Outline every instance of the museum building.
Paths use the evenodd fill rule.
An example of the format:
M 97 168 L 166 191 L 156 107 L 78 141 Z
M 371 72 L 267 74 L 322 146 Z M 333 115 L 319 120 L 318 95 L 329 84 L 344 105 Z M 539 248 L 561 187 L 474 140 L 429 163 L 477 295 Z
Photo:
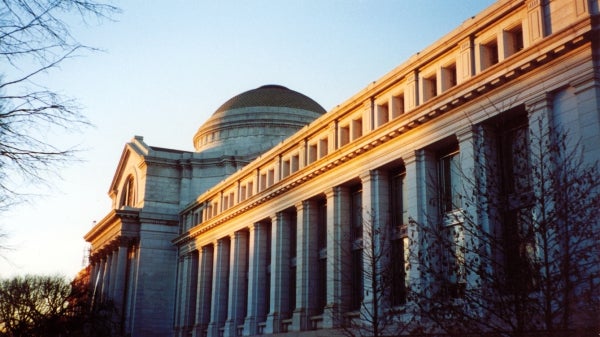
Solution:
M 372 228 L 386 228 L 396 274 L 388 296 L 394 307 L 411 306 L 406 287 L 422 277 L 418 263 L 410 263 L 409 237 L 414 234 L 407 224 L 438 222 L 449 228 L 462 225 L 456 210 L 478 207 L 467 203 L 461 179 L 484 162 L 499 161 L 502 184 L 515 187 L 502 196 L 513 200 L 507 213 L 517 213 L 525 207 L 515 195 L 523 192 L 514 172 L 525 159 L 518 156 L 531 133 L 545 138 L 545 129 L 564 128 L 578 141 L 586 163 L 600 160 L 600 43 L 599 4 L 597 0 L 500 0 L 328 112 L 306 95 L 278 85 L 266 85 L 240 94 L 223 103 L 193 136 L 194 152 L 148 146 L 139 135 L 126 144 L 109 189 L 112 209 L 84 235 L 91 248 L 89 263 L 90 287 L 98 298 L 115 302 L 125 334 L 132 336 L 249 336 L 292 333 L 296 336 L 318 336 L 340 326 L 340 316 L 360 320 L 363 311 L 376 301 L 365 272 L 368 268 L 365 249 L 373 243 Z M 460 292 L 461 277 L 454 276 L 454 292 Z M 481 180 L 492 180 L 490 171 L 482 173 Z

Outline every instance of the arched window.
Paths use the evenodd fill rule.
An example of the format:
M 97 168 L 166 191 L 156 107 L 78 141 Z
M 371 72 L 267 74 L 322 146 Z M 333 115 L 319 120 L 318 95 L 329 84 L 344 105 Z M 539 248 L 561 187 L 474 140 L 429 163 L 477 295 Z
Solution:
M 121 201 L 120 205 L 121 207 L 125 206 L 129 206 L 133 207 L 135 203 L 135 187 L 134 180 L 133 176 L 130 175 L 123 186 L 121 193 Z

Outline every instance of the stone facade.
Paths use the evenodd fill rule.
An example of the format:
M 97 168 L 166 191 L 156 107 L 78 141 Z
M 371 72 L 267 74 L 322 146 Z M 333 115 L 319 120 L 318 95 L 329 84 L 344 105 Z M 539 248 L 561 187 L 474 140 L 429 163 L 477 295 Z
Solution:
M 286 139 L 268 142 L 266 148 L 251 150 L 254 159 L 237 160 L 236 137 L 259 134 L 252 124 L 245 130 L 244 121 L 256 115 L 256 107 L 225 104 L 194 136 L 195 153 L 149 147 L 138 136 L 126 145 L 110 190 L 114 209 L 84 237 L 92 243 L 91 278 L 95 292 L 120 304 L 125 323 L 124 331 L 134 336 L 248 336 L 287 333 L 316 336 L 340 326 L 339 316 L 360 317 L 365 305 L 372 305 L 373 295 L 359 270 L 368 267 L 362 258 L 369 239 L 362 234 L 369 230 L 393 225 L 401 249 L 395 259 L 407 262 L 407 237 L 421 235 L 406 228 L 409 221 L 429 223 L 433 214 L 441 214 L 436 220 L 451 228 L 465 220 L 447 216 L 459 209 L 475 208 L 456 192 L 455 164 L 466 170 L 477 170 L 481 162 L 503 160 L 496 139 L 517 143 L 519 132 L 538 132 L 537 121 L 569 130 L 571 139 L 578 139 L 586 161 L 592 165 L 600 159 L 600 34 L 598 1 L 580 0 L 529 1 L 501 0 L 326 114 L 308 113 L 300 119 L 291 107 L 263 108 L 261 116 L 276 118 L 279 109 L 290 109 L 285 121 L 296 121 L 295 132 L 275 132 L 271 123 L 265 133 Z M 409 264 L 402 276 L 406 280 L 423 281 L 417 264 Z M 316 117 L 308 128 L 296 127 Z M 228 126 L 219 118 L 231 118 Z M 472 212 L 484 218 L 490 214 Z

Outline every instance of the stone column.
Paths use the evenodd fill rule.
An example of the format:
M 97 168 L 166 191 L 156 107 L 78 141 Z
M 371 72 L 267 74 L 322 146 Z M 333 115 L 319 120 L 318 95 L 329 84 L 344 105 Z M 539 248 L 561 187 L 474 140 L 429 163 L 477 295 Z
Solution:
M 327 248 L 326 306 L 323 315 L 323 328 L 335 328 L 339 323 L 341 311 L 345 300 L 349 297 L 349 289 L 345 285 L 344 278 L 350 274 L 348 259 L 350 255 L 351 248 L 349 240 L 350 235 L 349 231 L 350 217 L 350 193 L 348 188 L 344 186 L 339 186 L 325 191 L 327 202 L 327 237 L 326 244 Z
M 242 230 L 234 233 L 230 236 L 231 248 L 230 268 L 229 289 L 228 317 L 225 326 L 224 337 L 230 337 L 237 336 L 238 326 L 244 322 L 246 311 L 247 287 L 248 258 L 247 254 L 248 244 L 248 231 Z
M 418 222 L 425 221 L 420 215 L 420 199 L 423 197 L 418 193 L 422 193 L 421 184 L 425 184 L 425 181 L 421 180 L 422 176 L 419 172 L 419 167 L 421 163 L 418 164 L 415 150 L 408 153 L 403 155 L 402 158 L 404 162 L 406 175 L 405 181 L 407 198 L 406 203 L 407 211 L 409 215 L 413 220 Z M 417 285 L 420 280 L 420 275 L 418 265 L 418 259 L 416 259 L 417 249 L 416 245 L 411 245 L 412 252 L 408 256 L 410 268 L 406 272 L 406 279 L 410 285 Z M 415 238 L 416 242 L 418 242 L 419 231 L 415 226 L 408 224 L 407 233 L 408 237 Z
M 97 254 L 100 256 L 94 256 L 95 264 L 96 274 L 93 280 L 92 279 L 93 285 L 92 283 L 93 291 L 93 300 L 96 301 L 100 300 L 102 296 L 102 285 L 104 273 L 104 269 L 105 259 L 101 254 Z
M 120 237 L 118 241 L 118 246 L 116 256 L 116 265 L 114 279 L 114 290 L 113 297 L 116 309 L 121 316 L 123 313 L 123 309 L 124 299 L 126 284 L 127 263 L 127 259 L 129 244 L 129 238 Z
M 204 337 L 211 317 L 212 289 L 213 274 L 214 248 L 212 244 L 201 248 L 199 252 L 199 261 L 197 287 L 196 313 L 194 329 L 192 336 L 195 337 Z
M 212 297 L 211 308 L 211 320 L 208 326 L 208 337 L 220 337 L 220 330 L 223 326 L 225 322 L 227 314 L 228 296 L 229 272 L 230 242 L 228 237 L 219 240 L 214 244 L 216 248 L 216 253 L 214 254 L 213 277 Z
M 292 324 L 289 329 L 292 331 L 301 331 L 310 329 L 309 317 L 313 315 L 315 310 L 314 295 L 316 281 L 315 278 L 318 272 L 317 231 L 314 225 L 317 223 L 317 208 L 315 200 L 307 200 L 296 204 L 298 229 L 297 233 L 296 274 L 296 307 L 292 316 Z
M 596 80 L 594 76 L 590 74 L 571 83 L 575 89 L 574 93 L 577 99 L 577 103 L 576 107 L 578 116 L 577 133 L 569 137 L 569 142 L 576 142 L 576 138 L 580 138 L 581 148 L 583 155 L 583 162 L 587 165 L 594 165 L 595 160 L 600 157 L 600 134 L 598 131 L 600 128 L 600 115 L 597 110 L 600 110 L 600 81 Z M 572 113 L 569 111 L 562 111 L 563 114 Z M 595 39 L 600 43 L 600 38 Z M 570 132 L 575 132 L 575 130 L 570 129 Z M 572 149 L 573 144 L 569 144 Z
M 111 254 L 110 273 L 109 287 L 108 294 L 108 298 L 114 301 L 115 300 L 114 293 L 116 283 L 116 279 L 118 260 L 118 252 L 117 250 L 118 246 L 117 242 L 112 242 L 111 245 L 112 250 Z
M 91 256 L 89 259 L 89 265 L 90 275 L 89 282 L 88 286 L 93 295 L 93 293 L 95 289 L 96 281 L 98 274 L 99 269 L 98 266 L 98 260 L 95 256 Z
M 280 212 L 272 217 L 272 222 L 271 231 L 272 229 L 271 267 L 270 308 L 266 323 L 265 333 L 276 333 L 280 332 L 281 320 L 289 317 L 288 309 L 289 297 L 289 293 L 288 289 L 289 285 L 290 260 L 289 243 L 290 235 L 289 231 L 290 227 L 290 216 L 285 212 Z
M 364 251 L 363 256 L 363 274 L 364 296 L 363 300 L 364 306 L 372 306 L 375 300 L 379 301 L 378 309 L 384 308 L 383 304 L 384 296 L 381 289 L 374 289 L 373 287 L 375 280 L 380 284 L 384 284 L 383 275 L 371 271 L 376 270 L 385 271 L 389 262 L 388 256 L 391 250 L 391 237 L 392 233 L 389 227 L 389 214 L 390 200 L 389 177 L 387 171 L 378 169 L 365 172 L 360 175 L 362 186 L 362 191 L 363 247 Z M 372 307 L 368 310 L 372 314 L 374 309 Z M 380 293 L 375 294 L 376 290 Z
M 109 296 L 110 278 L 111 267 L 112 257 L 112 252 L 106 252 L 103 269 L 104 269 L 103 273 L 102 282 L 102 290 L 101 292 L 102 296 L 102 300 L 106 300 Z
M 184 334 L 188 314 L 189 302 L 189 297 L 188 293 L 189 285 L 189 263 L 190 259 L 188 254 L 179 257 L 178 280 L 177 299 L 176 303 L 177 307 L 177 314 L 175 324 L 177 331 L 177 336 L 183 336 Z
M 244 335 L 254 335 L 258 334 L 258 323 L 265 321 L 265 313 L 268 307 L 266 302 L 264 293 L 265 289 L 267 272 L 266 267 L 267 240 L 266 225 L 262 223 L 256 223 L 249 227 L 249 258 L 247 315 L 244 324 Z

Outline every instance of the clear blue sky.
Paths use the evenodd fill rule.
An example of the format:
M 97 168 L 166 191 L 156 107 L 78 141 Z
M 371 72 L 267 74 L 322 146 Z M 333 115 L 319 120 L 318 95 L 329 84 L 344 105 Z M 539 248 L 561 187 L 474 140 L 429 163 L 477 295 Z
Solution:
M 141 135 L 149 145 L 193 151 L 192 138 L 197 129 L 220 105 L 233 96 L 265 84 L 279 84 L 308 95 L 328 110 L 350 97 L 494 2 L 490 0 L 386 0 L 194 1 L 190 0 L 156 1 L 129 0 L 115 3 L 124 11 L 115 17 L 117 21 L 73 27 L 74 35 L 82 42 L 105 51 L 70 60 L 41 80 L 52 89 L 76 98 L 84 108 L 83 112 L 95 126 L 79 133 L 59 135 L 49 141 L 56 144 L 77 145 L 86 150 L 80 154 L 80 160 L 62 171 L 62 180 L 56 180 L 50 189 L 41 190 L 44 196 L 17 207 L 0 218 L 0 227 L 11 236 L 6 243 L 12 247 L 0 261 L 0 277 L 29 273 L 52 274 L 56 273 L 71 277 L 83 267 L 82 260 L 86 244 L 82 237 L 92 226 L 92 222 L 102 219 L 111 209 L 107 192 L 125 143 L 136 135 Z

